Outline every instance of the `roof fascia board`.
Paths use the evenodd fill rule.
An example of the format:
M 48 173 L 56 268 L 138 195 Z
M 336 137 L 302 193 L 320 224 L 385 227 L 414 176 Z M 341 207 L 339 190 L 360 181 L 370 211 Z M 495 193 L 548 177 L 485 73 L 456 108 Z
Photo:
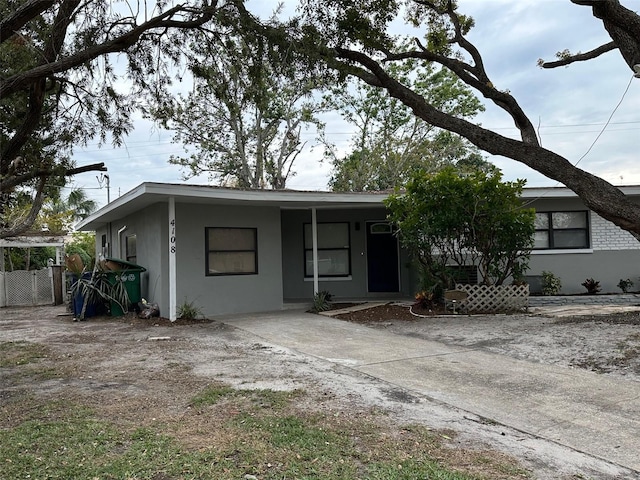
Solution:
M 98 218 L 114 210 L 136 198 L 146 193 L 147 183 L 143 183 L 104 206 L 81 221 L 75 226 L 76 230 L 81 230 L 86 225 L 93 222 Z
M 310 203 L 314 202 L 323 203 L 381 203 L 387 196 L 383 194 L 351 193 L 317 192 L 291 191 L 257 190 L 242 190 L 218 188 L 212 188 L 196 185 L 184 185 L 147 183 L 145 193 L 181 197 L 204 198 L 243 201 L 252 203 L 270 201 L 299 203 L 304 202 Z
M 540 199 L 547 198 L 551 199 L 556 198 L 579 198 L 575 192 L 566 187 L 531 187 L 529 188 L 525 187 L 522 192 L 521 198 L 526 199 Z M 617 188 L 624 194 L 628 196 L 640 196 L 640 186 L 634 186 L 618 186 Z

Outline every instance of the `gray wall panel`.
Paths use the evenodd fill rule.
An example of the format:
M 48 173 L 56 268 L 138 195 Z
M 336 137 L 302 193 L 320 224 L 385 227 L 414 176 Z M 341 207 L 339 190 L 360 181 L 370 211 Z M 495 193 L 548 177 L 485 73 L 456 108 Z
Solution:
M 620 293 L 621 291 L 617 286 L 620 279 L 631 279 L 634 283 L 632 290 L 640 290 L 640 251 L 636 250 L 626 251 L 595 251 L 591 253 L 577 254 L 532 254 L 530 264 L 530 269 L 526 275 L 541 275 L 543 271 L 550 271 L 561 279 L 562 285 L 561 293 L 566 294 L 586 293 L 586 289 L 581 285 L 588 277 L 600 282 L 602 293 Z
M 208 316 L 220 314 L 275 310 L 281 309 L 283 300 L 282 285 L 282 260 L 280 222 L 280 213 L 278 207 L 239 207 L 209 206 L 197 204 L 176 204 L 176 216 L 177 276 L 178 280 L 177 299 L 178 306 L 187 301 L 193 302 Z M 240 275 L 206 276 L 205 227 L 238 227 L 257 228 L 258 250 L 258 275 Z
M 148 270 L 141 274 L 141 296 L 149 301 L 158 303 L 162 315 L 168 314 L 168 287 L 166 281 L 168 269 L 167 257 L 161 255 L 166 245 L 167 204 L 158 203 L 150 206 L 141 211 L 110 224 L 111 235 L 108 239 L 111 251 L 107 256 L 113 258 L 126 259 L 125 240 L 128 235 L 136 235 L 137 251 L 136 263 Z M 109 228 L 104 228 L 96 231 L 96 249 L 101 254 L 101 234 L 107 234 Z M 126 228 L 118 239 L 118 230 L 124 227 Z

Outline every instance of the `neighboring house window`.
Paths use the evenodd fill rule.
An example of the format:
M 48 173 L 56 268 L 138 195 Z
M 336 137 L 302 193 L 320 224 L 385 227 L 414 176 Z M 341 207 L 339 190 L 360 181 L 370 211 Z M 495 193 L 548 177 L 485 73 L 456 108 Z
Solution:
M 257 228 L 227 228 L 211 227 L 205 229 L 206 237 L 206 275 L 245 275 L 258 273 L 257 246 Z
M 137 263 L 137 252 L 136 239 L 136 235 L 130 235 L 126 237 L 126 249 L 125 247 L 126 255 L 126 259 L 128 262 Z
M 566 249 L 589 248 L 589 238 L 588 215 L 588 211 L 566 211 L 564 212 L 537 212 L 535 219 L 535 236 L 534 249 Z
M 343 222 L 339 223 L 317 223 L 318 261 L 318 275 L 325 277 L 343 277 L 351 275 L 350 264 L 350 235 L 348 222 Z M 312 224 L 304 224 L 304 245 L 305 267 L 305 277 L 312 277 L 314 274 L 313 261 L 313 247 Z

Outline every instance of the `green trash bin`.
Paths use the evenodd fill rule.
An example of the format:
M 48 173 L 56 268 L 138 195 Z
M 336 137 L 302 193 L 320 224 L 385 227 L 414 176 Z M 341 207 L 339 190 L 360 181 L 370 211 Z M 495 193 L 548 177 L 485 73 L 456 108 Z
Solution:
M 118 259 L 108 258 L 106 260 L 111 265 L 118 264 L 118 269 L 108 272 L 109 281 L 113 285 L 117 280 L 122 282 L 129 298 L 129 306 L 134 305 L 141 301 L 142 297 L 141 290 L 141 273 L 145 272 L 146 268 L 128 261 Z M 122 309 L 119 304 L 115 302 L 111 302 L 110 308 L 112 316 L 121 316 L 125 313 Z

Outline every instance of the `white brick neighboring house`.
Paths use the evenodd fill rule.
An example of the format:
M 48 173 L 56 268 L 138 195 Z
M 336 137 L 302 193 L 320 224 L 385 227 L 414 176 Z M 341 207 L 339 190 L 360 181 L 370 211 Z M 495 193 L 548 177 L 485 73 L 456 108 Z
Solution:
M 640 250 L 640 242 L 628 232 L 615 225 L 596 214 L 591 211 L 591 235 L 592 245 L 594 250 Z
M 565 187 L 524 189 L 523 196 L 526 206 L 535 208 L 537 213 L 537 224 L 536 247 L 533 251 L 527 276 L 533 291 L 539 288 L 539 280 L 543 271 L 550 271 L 562 280 L 562 294 L 586 293 L 586 289 L 581 285 L 589 277 L 599 282 L 602 288 L 602 293 L 618 293 L 622 291 L 616 286 L 621 279 L 630 279 L 634 284 L 632 291 L 640 290 L 640 242 L 630 234 L 586 208 L 573 192 Z M 618 187 L 630 197 L 640 201 L 640 186 Z M 556 219 L 556 225 L 551 225 Z

